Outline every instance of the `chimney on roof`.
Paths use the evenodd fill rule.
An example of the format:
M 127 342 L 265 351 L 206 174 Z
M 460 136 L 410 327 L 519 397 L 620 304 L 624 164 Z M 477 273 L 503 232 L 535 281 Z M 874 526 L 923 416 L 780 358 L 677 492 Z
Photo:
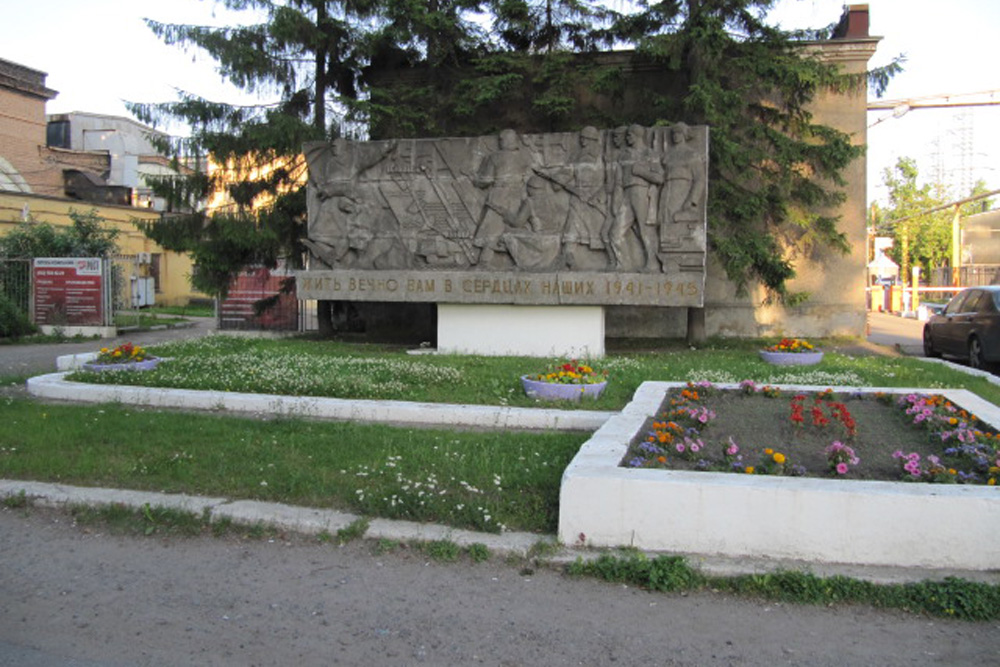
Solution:
M 869 7 L 866 3 L 861 5 L 845 5 L 843 14 L 839 22 L 832 35 L 833 39 L 850 39 L 865 38 L 869 36 Z

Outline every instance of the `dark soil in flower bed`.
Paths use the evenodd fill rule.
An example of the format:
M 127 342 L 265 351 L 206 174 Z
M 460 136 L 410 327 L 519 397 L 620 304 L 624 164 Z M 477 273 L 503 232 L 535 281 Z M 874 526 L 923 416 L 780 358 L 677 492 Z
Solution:
M 801 394 L 784 391 L 777 397 L 731 391 L 714 391 L 697 402 L 684 403 L 686 407 L 705 408 L 715 414 L 705 425 L 674 412 L 678 406 L 669 403 L 671 397 L 679 396 L 679 391 L 668 395 L 655 418 L 650 418 L 632 444 L 621 465 L 681 470 L 741 471 L 752 465 L 757 473 L 782 474 L 804 474 L 811 477 L 831 477 L 866 480 L 901 480 L 900 462 L 891 456 L 896 451 L 942 456 L 944 449 L 938 437 L 935 443 L 927 431 L 912 425 L 912 421 L 895 402 L 897 397 L 881 400 L 870 394 L 850 396 L 834 394 L 819 404 L 822 417 L 830 420 L 823 426 L 814 425 L 812 412 L 817 394 Z M 850 446 L 860 460 L 845 476 L 832 472 L 825 451 L 835 440 Z M 654 432 L 654 422 L 664 423 L 673 421 L 682 428 L 672 442 L 654 442 L 662 451 L 662 455 L 637 449 Z M 698 452 L 679 454 L 676 449 L 678 442 L 683 443 L 682 432 L 703 443 Z M 831 405 L 841 403 L 856 426 L 856 434 L 852 436 Z M 792 404 L 795 395 L 804 395 L 801 424 L 794 424 Z M 730 439 L 738 445 L 740 458 L 723 456 Z M 785 459 L 783 466 L 774 464 L 774 453 L 781 453 Z M 641 466 L 630 464 L 638 454 L 646 459 Z M 765 449 L 773 449 L 773 454 L 765 454 Z

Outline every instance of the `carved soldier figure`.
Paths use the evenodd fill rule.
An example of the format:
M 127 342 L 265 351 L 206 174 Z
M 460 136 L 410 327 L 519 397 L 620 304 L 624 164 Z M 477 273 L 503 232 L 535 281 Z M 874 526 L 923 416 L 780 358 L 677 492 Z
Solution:
M 506 221 L 514 218 L 524 196 L 524 184 L 534 162 L 531 152 L 521 145 L 520 139 L 514 130 L 506 129 L 501 132 L 499 140 L 500 150 L 487 155 L 472 178 L 474 186 L 489 190 L 478 222 L 473 242 L 475 247 L 482 248 L 477 263 L 482 267 L 487 266 L 497 250 L 501 250 L 498 242 L 505 229 Z
M 670 147 L 664 158 L 665 181 L 660 200 L 660 250 L 665 252 L 674 251 L 693 251 L 704 250 L 704 242 L 696 236 L 704 226 L 705 214 L 703 207 L 705 191 L 705 158 L 690 146 L 693 135 L 691 128 L 681 121 L 670 128 Z
M 519 269 L 541 271 L 559 268 L 563 246 L 563 231 L 566 219 L 566 207 L 560 205 L 559 197 L 554 184 L 538 175 L 532 175 L 526 183 L 527 197 L 523 200 L 515 217 L 509 221 L 509 229 L 501 236 L 501 242 L 510 254 Z
M 337 138 L 329 143 L 313 143 L 304 147 L 309 170 L 309 183 L 318 201 L 315 207 L 315 215 L 311 209 L 308 227 L 308 239 L 303 241 L 316 259 L 330 267 L 342 264 L 348 251 L 352 249 L 350 237 L 355 228 L 351 221 L 359 207 L 359 203 L 364 199 L 359 183 L 360 175 L 380 162 L 396 148 L 395 142 L 388 143 L 381 151 L 358 150 L 343 138 Z M 371 186 L 373 190 L 377 191 L 377 186 Z
M 657 221 L 651 210 L 651 197 L 655 188 L 663 183 L 663 171 L 659 160 L 654 159 L 646 143 L 645 127 L 632 125 L 627 128 L 625 138 L 627 147 L 623 152 L 621 162 L 621 178 L 625 204 L 625 217 L 622 223 L 626 229 L 620 233 L 623 237 L 629 226 L 634 225 L 642 243 L 645 255 L 645 270 L 652 272 L 660 270 L 657 258 Z
M 608 212 L 601 234 L 608 250 L 608 267 L 618 270 L 626 268 L 626 257 L 625 238 L 629 230 L 630 219 L 626 212 L 626 204 L 622 180 L 621 160 L 626 150 L 625 136 L 627 131 L 627 127 L 621 126 L 611 130 L 611 147 L 605 162 L 606 167 L 605 186 L 607 192 Z
M 602 250 L 606 245 L 602 237 L 607 215 L 607 192 L 605 186 L 605 170 L 602 152 L 600 132 L 595 127 L 588 126 L 582 129 L 578 138 L 579 145 L 569 164 L 563 167 L 535 169 L 537 173 L 555 183 L 571 196 L 564 234 L 564 252 L 569 268 L 579 268 L 581 258 L 586 256 L 588 250 Z

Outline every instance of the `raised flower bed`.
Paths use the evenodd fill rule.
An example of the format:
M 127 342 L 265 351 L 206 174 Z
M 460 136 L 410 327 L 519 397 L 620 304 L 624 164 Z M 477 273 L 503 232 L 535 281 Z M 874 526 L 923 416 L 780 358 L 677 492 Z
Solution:
M 146 371 L 155 369 L 161 359 L 149 355 L 144 348 L 128 342 L 113 348 L 102 348 L 94 359 L 82 364 L 82 370 L 95 372 L 125 370 L 134 371 Z
M 805 340 L 797 339 L 783 338 L 779 343 L 759 351 L 759 356 L 766 362 L 773 365 L 788 366 L 800 366 L 815 365 L 822 361 L 824 353 Z
M 522 386 L 529 397 L 541 400 L 566 400 L 577 401 L 584 397 L 589 398 L 598 398 L 607 386 L 607 373 L 598 371 L 588 364 L 572 360 L 546 372 L 534 375 L 526 375 L 521 377 Z
M 819 477 L 792 474 L 797 458 L 776 442 L 771 453 L 742 447 L 742 468 L 737 475 L 711 466 L 700 472 L 689 444 L 683 453 L 675 451 L 663 458 L 687 461 L 688 467 L 670 468 L 653 457 L 655 463 L 628 467 L 631 446 L 643 440 L 669 392 L 685 389 L 685 383 L 644 382 L 629 405 L 588 439 L 566 470 L 561 488 L 559 534 L 564 543 L 597 546 L 628 546 L 680 553 L 795 560 L 828 563 L 979 570 L 996 569 L 1000 535 L 995 529 L 1000 510 L 1000 490 L 981 477 L 978 484 L 924 484 L 863 477 L 866 454 L 828 448 L 836 441 L 849 448 L 852 441 L 841 436 L 848 426 L 842 418 L 832 418 L 830 440 L 806 468 Z M 1000 432 L 1000 409 L 965 390 L 943 390 L 935 393 Z M 923 456 L 920 465 L 922 481 L 960 481 L 957 474 Z M 893 459 L 890 452 L 886 472 L 895 480 L 914 476 L 903 467 L 912 461 L 902 447 L 906 460 Z M 717 465 L 730 464 L 720 443 L 703 439 L 697 450 L 718 448 Z M 773 387 L 790 398 L 797 392 L 821 393 L 826 387 Z M 916 393 L 913 389 L 882 389 L 895 400 Z M 842 392 L 872 393 L 876 391 L 854 388 Z M 719 389 L 740 390 L 739 385 L 719 385 Z M 823 409 L 823 418 L 831 420 L 830 410 Z M 926 435 L 914 434 L 915 444 Z M 811 421 L 811 405 L 804 412 Z

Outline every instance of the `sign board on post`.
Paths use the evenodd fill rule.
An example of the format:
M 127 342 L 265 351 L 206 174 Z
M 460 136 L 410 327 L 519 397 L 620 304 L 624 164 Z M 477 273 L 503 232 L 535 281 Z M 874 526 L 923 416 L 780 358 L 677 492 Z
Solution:
M 243 272 L 235 278 L 230 287 L 227 298 L 220 304 L 220 328 L 231 330 L 255 330 L 296 331 L 298 327 L 298 302 L 295 293 L 282 293 L 282 286 L 288 276 L 280 272 L 273 272 L 263 267 Z M 254 306 L 259 300 L 278 296 L 277 304 L 258 315 L 254 311 Z
M 105 284 L 103 261 L 98 258 L 35 258 L 33 264 L 34 300 L 35 323 L 41 325 L 66 326 L 104 326 L 106 312 L 104 288 Z

